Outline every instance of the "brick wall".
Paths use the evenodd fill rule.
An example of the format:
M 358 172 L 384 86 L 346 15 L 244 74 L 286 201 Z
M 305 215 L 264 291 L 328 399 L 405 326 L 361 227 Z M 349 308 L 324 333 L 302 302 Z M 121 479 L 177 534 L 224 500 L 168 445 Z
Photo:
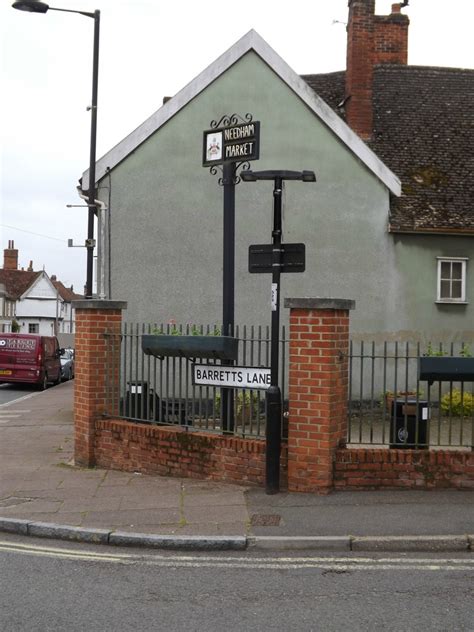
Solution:
M 95 460 L 97 465 L 105 468 L 161 475 L 216 480 L 234 483 L 264 485 L 265 471 L 265 442 L 260 440 L 245 439 L 208 433 L 193 433 L 181 428 L 140 424 L 119 420 L 108 419 L 96 421 L 95 444 Z M 282 446 L 282 485 L 286 486 L 286 446 Z
M 334 453 L 338 446 L 346 440 L 347 428 L 348 355 L 349 347 L 349 309 L 354 308 L 354 302 L 337 299 L 285 299 L 285 306 L 290 308 L 289 390 L 288 461 L 288 490 L 293 491 L 327 493 L 332 489 Z
M 474 453 L 465 451 L 392 450 L 382 449 L 341 449 L 336 452 L 334 471 L 334 486 L 336 490 L 407 489 L 467 489 L 474 490 Z
M 106 377 L 111 368 L 115 366 L 115 377 L 118 382 L 118 368 L 120 364 L 120 346 L 116 344 L 115 351 L 117 358 L 113 358 L 114 352 L 108 344 L 104 332 L 116 333 L 118 339 L 121 330 L 122 312 L 127 303 L 115 301 L 82 300 L 73 302 L 76 312 L 75 356 L 74 405 L 75 441 L 74 446 L 75 464 L 92 467 L 95 463 L 94 448 L 95 420 L 105 411 L 106 401 Z

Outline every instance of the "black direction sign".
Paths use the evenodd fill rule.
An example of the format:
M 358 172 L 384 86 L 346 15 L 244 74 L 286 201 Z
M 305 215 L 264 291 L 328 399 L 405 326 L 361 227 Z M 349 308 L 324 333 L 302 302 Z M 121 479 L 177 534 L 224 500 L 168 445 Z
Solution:
M 255 160 L 259 158 L 260 132 L 260 121 L 253 121 L 247 123 L 239 124 L 227 127 L 204 131 L 203 142 L 203 167 L 230 162 L 235 162 Z
M 290 272 L 297 273 L 305 271 L 305 244 L 301 243 L 287 244 L 281 244 L 282 252 L 281 259 L 282 263 L 280 271 L 285 273 Z M 261 245 L 249 245 L 249 273 L 272 273 L 273 251 L 273 244 L 263 244 Z

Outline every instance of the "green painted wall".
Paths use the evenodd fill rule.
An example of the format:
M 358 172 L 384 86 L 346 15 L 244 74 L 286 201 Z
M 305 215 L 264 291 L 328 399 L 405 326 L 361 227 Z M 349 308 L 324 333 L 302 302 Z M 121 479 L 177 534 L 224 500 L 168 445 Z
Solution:
M 222 187 L 218 187 L 218 178 L 202 167 L 202 132 L 224 114 L 249 112 L 262 123 L 260 160 L 251 164 L 253 169 L 310 169 L 316 172 L 317 184 L 287 183 L 284 195 L 284 242 L 306 242 L 306 273 L 283 276 L 282 297 L 325 296 L 356 299 L 356 309 L 352 316 L 352 332 L 364 334 L 404 332 L 407 337 L 418 331 L 472 330 L 472 309 L 449 306 L 448 310 L 436 306 L 436 256 L 450 249 L 458 256 L 473 254 L 472 240 L 455 238 L 395 237 L 387 233 L 389 194 L 385 187 L 275 74 L 256 54 L 250 52 L 178 113 L 102 180 L 100 197 L 107 201 L 110 187 L 111 260 L 111 298 L 128 300 L 127 319 L 131 321 L 202 323 L 222 321 Z M 270 243 L 272 220 L 272 182 L 240 183 L 236 188 L 236 323 L 270 324 L 270 276 L 248 274 L 248 246 L 257 243 Z M 469 296 L 474 296 L 474 273 L 469 274 Z

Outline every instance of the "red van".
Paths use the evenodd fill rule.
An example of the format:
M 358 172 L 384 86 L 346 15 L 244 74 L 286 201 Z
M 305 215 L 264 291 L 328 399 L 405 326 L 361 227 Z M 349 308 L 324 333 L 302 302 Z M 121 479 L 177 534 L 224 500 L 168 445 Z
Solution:
M 49 383 L 58 384 L 61 380 L 60 348 L 57 338 L 30 334 L 0 333 L 0 383 L 4 382 L 37 384 L 43 391 Z

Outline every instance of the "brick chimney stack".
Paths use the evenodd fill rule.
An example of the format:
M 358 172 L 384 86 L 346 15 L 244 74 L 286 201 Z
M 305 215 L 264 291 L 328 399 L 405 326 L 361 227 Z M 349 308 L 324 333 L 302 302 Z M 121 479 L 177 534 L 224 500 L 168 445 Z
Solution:
M 14 248 L 14 240 L 9 240 L 7 249 L 4 249 L 4 264 L 3 268 L 6 270 L 18 270 L 18 250 Z
M 349 16 L 347 30 L 348 36 L 347 45 L 346 95 L 348 99 L 346 105 L 346 119 L 351 128 L 366 141 L 371 139 L 373 128 L 373 74 L 374 66 L 378 64 L 407 64 L 408 36 L 409 18 L 401 13 L 401 9 L 407 2 L 392 4 L 392 13 L 388 16 L 375 16 L 375 0 L 349 0 Z

